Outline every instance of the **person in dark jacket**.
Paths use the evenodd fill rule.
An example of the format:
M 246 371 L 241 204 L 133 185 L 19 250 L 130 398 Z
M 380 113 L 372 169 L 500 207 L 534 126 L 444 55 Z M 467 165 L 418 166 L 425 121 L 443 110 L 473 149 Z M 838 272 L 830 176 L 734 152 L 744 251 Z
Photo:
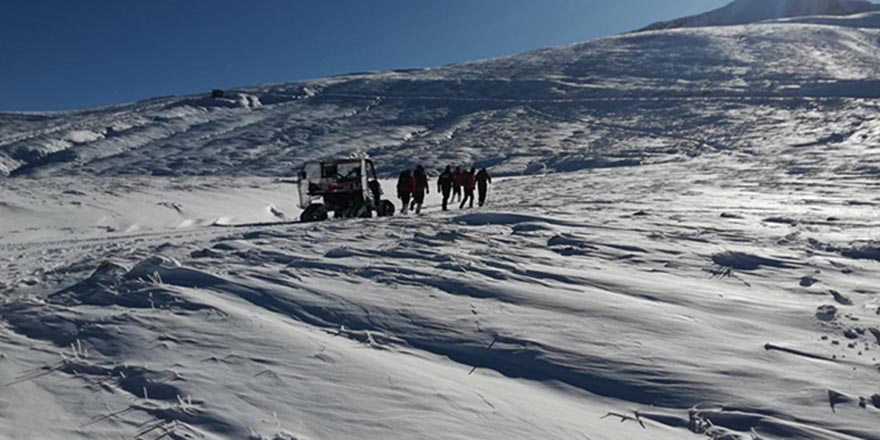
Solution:
M 458 165 L 453 173 L 453 183 L 452 202 L 460 202 L 462 197 L 462 189 L 464 178 L 464 174 Z
M 425 195 L 430 193 L 429 188 L 429 184 L 427 174 L 423 166 L 419 165 L 416 169 L 413 176 L 415 184 L 413 195 L 413 202 L 416 214 L 420 214 L 422 207 L 424 203 Z
M 491 177 L 486 168 L 483 168 L 477 173 L 475 178 L 476 180 L 478 192 L 478 199 L 480 207 L 484 206 L 487 197 L 488 185 L 491 184 Z
M 437 183 L 438 192 L 442 193 L 442 211 L 448 211 L 448 204 L 451 194 L 454 181 L 454 177 L 450 166 L 447 166 L 444 171 L 439 177 Z
M 463 209 L 468 202 L 470 203 L 469 208 L 473 208 L 474 198 L 474 192 L 476 185 L 475 169 L 471 168 L 469 172 L 465 173 L 463 181 L 464 198 L 462 200 L 460 205 L 460 209 Z
M 398 197 L 402 203 L 401 213 L 405 215 L 408 211 L 411 198 L 415 190 L 415 182 L 411 172 L 408 170 L 404 170 L 400 174 L 397 186 Z

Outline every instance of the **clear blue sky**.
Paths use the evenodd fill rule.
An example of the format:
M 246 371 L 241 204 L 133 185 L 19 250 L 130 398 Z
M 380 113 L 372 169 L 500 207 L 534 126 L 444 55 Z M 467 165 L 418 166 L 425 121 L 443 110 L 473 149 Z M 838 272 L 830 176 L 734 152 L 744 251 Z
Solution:
M 168 95 L 204 92 L 210 89 L 299 80 L 349 72 L 432 66 L 503 55 L 575 42 L 632 30 L 656 21 L 701 12 L 721 6 L 729 0 L 1 0 L 0 5 L 0 110 L 50 110 L 83 108 Z

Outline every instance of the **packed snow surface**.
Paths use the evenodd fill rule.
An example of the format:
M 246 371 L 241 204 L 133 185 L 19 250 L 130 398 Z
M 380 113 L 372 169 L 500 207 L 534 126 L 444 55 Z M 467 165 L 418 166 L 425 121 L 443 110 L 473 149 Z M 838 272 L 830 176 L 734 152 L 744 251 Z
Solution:
M 172 433 L 180 438 L 589 438 L 594 439 L 691 438 L 722 433 L 747 439 L 753 430 L 762 438 L 877 439 L 880 317 L 878 230 L 876 177 L 795 174 L 736 155 L 716 154 L 685 162 L 506 179 L 493 186 L 490 208 L 441 212 L 434 206 L 421 216 L 305 224 L 289 223 L 231 228 L 213 225 L 214 217 L 245 222 L 273 222 L 272 210 L 292 215 L 291 188 L 267 179 L 232 180 L 225 196 L 213 194 L 215 182 L 189 178 L 189 188 L 161 177 L 130 184 L 123 178 L 78 178 L 76 184 L 92 196 L 63 194 L 75 181 L 57 178 L 4 181 L 6 193 L 24 193 L 2 212 L 19 216 L 14 224 L 3 223 L 0 258 L 4 266 L 0 374 L 2 383 L 0 436 L 7 438 L 158 438 Z M 70 219 L 68 228 L 43 222 L 54 211 Z M 126 228 L 133 208 L 144 218 L 139 229 Z M 209 196 L 223 202 L 212 208 L 199 203 Z M 192 227 L 176 225 L 175 216 L 193 219 Z
M 223 98 L 177 97 L 78 112 L 0 115 L 0 186 L 0 439 L 311 439 L 725 439 L 879 440 L 880 432 L 880 126 L 877 121 L 880 38 L 877 15 L 864 14 L 844 18 L 816 17 L 743 26 L 645 32 L 510 57 L 425 70 L 351 75 L 295 84 L 259 86 L 226 93 Z M 422 215 L 301 224 L 292 179 L 304 161 L 370 152 L 385 177 L 423 161 L 433 174 L 445 164 L 490 166 L 497 176 L 486 207 L 442 212 L 434 188 Z M 394 181 L 383 180 L 386 196 L 393 199 Z

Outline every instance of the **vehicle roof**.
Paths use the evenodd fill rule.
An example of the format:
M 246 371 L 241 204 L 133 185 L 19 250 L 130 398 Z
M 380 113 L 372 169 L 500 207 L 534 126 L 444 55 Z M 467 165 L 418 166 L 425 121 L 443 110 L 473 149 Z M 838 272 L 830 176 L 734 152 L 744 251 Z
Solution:
M 328 164 L 339 164 L 354 163 L 358 163 L 362 160 L 358 158 L 348 158 L 344 159 L 341 159 L 321 161 L 321 165 Z M 364 158 L 365 162 L 371 163 L 372 161 L 369 159 L 365 159 Z

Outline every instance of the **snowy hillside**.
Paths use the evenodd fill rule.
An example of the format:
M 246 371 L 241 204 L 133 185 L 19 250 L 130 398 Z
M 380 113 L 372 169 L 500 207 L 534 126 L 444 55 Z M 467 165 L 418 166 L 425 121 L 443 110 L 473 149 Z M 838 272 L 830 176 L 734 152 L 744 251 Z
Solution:
M 840 26 L 860 28 L 876 28 L 880 27 L 880 12 L 867 12 L 865 13 L 842 16 L 809 16 L 780 19 L 779 22 L 784 23 L 792 23 L 815 24 L 834 26 Z
M 799 18 L 750 25 L 641 32 L 509 57 L 422 70 L 355 74 L 305 82 L 241 88 L 223 96 L 170 97 L 77 112 L 0 114 L 0 201 L 0 439 L 377 440 L 381 439 L 798 440 L 880 440 L 880 77 L 880 13 Z M 433 188 L 423 215 L 299 224 L 296 190 L 289 179 L 304 161 L 368 151 L 387 178 L 421 161 L 432 171 L 447 164 L 490 166 L 496 178 L 487 207 L 443 212 Z
M 351 75 L 300 83 L 262 86 L 239 90 L 226 99 L 212 99 L 207 96 L 156 99 L 135 104 L 77 112 L 0 115 L 0 172 L 15 175 L 188 175 L 289 176 L 305 160 L 365 150 L 378 159 L 382 172 L 392 176 L 401 167 L 417 160 L 437 168 L 448 162 L 478 162 L 504 174 L 524 174 L 678 160 L 708 152 L 730 150 L 773 156 L 776 148 L 831 138 L 842 141 L 874 135 L 874 99 L 880 95 L 880 30 L 876 29 L 880 16 L 872 15 L 834 27 L 788 23 L 630 34 L 511 57 L 424 70 Z
M 869 1 L 863 0 L 736 0 L 726 6 L 706 13 L 665 22 L 654 23 L 642 30 L 655 30 L 698 27 L 739 25 L 784 18 L 812 16 L 843 16 L 879 10 L 878 6 Z

